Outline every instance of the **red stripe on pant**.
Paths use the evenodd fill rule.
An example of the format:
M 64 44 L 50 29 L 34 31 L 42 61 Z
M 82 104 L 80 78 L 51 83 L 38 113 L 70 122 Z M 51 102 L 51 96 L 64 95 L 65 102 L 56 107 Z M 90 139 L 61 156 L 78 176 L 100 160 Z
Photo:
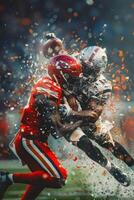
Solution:
M 38 162 L 28 153 L 26 151 L 22 145 L 22 139 L 20 134 L 19 133 L 15 140 L 15 145 L 16 151 L 21 160 L 27 164 L 31 171 L 42 170 L 46 171 L 42 168 Z M 58 160 L 56 156 L 48 146 L 47 144 L 39 142 L 40 141 L 34 141 L 34 143 L 39 150 L 40 151 L 41 151 L 44 156 L 48 156 L 47 157 L 55 169 L 57 169 L 60 173 L 62 178 L 66 179 L 67 177 L 67 172 L 62 166 Z

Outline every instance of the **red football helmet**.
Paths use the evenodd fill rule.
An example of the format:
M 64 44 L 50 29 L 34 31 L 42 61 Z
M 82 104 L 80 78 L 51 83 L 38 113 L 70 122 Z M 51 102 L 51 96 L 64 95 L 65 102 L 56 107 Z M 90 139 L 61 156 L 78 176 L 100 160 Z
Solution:
M 48 66 L 48 73 L 51 77 L 53 79 L 62 86 L 70 84 L 72 84 L 80 77 L 82 73 L 82 69 L 80 64 L 78 63 L 76 59 L 69 55 L 59 55 L 54 57 L 50 60 L 50 64 Z

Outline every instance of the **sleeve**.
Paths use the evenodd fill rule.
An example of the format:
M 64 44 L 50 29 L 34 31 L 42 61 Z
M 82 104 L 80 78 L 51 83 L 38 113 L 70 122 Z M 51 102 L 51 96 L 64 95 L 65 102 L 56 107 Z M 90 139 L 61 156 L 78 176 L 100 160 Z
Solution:
M 51 84 L 52 83 L 46 80 L 43 80 L 41 81 L 34 86 L 33 91 L 34 91 L 33 94 L 35 102 L 35 106 L 38 112 L 42 115 L 46 114 L 45 115 L 45 116 L 50 117 L 50 115 L 54 112 L 57 107 L 57 103 L 59 99 L 59 94 L 57 89 L 56 91 L 56 87 L 54 88 L 55 87 Z
M 112 96 L 112 86 L 110 82 L 108 81 L 105 85 L 104 83 L 104 87 L 103 90 L 95 95 L 96 101 L 99 103 L 97 104 L 105 105 L 110 97 Z
M 44 116 L 48 118 L 56 111 L 57 107 L 56 103 L 52 100 L 51 100 L 46 96 L 43 94 L 37 94 L 35 98 L 35 106 L 37 110 L 42 117 Z
M 42 86 L 38 86 L 35 88 L 35 92 L 33 92 L 37 95 L 40 95 L 50 99 L 54 101 L 57 101 L 59 97 L 58 92 L 58 91 L 51 90 L 53 89 L 45 86 L 40 85 Z

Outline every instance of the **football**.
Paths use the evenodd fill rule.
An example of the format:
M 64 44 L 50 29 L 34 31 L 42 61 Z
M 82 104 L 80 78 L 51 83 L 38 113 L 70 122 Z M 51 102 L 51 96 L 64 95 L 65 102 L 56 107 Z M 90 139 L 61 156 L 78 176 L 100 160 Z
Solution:
M 61 50 L 63 49 L 63 45 L 61 40 L 57 38 L 53 38 L 48 40 L 43 44 L 42 51 L 44 56 L 46 57 L 50 57 L 56 55 L 58 55 Z

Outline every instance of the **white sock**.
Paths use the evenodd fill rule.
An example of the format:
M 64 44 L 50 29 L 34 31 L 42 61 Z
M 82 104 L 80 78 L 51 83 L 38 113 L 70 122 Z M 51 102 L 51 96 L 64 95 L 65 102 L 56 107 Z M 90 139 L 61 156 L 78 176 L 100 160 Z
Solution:
M 14 182 L 13 179 L 13 174 L 8 174 L 8 176 L 9 180 L 13 183 Z
M 108 161 L 106 166 L 105 167 L 109 172 L 111 169 L 111 163 L 112 162 Z

